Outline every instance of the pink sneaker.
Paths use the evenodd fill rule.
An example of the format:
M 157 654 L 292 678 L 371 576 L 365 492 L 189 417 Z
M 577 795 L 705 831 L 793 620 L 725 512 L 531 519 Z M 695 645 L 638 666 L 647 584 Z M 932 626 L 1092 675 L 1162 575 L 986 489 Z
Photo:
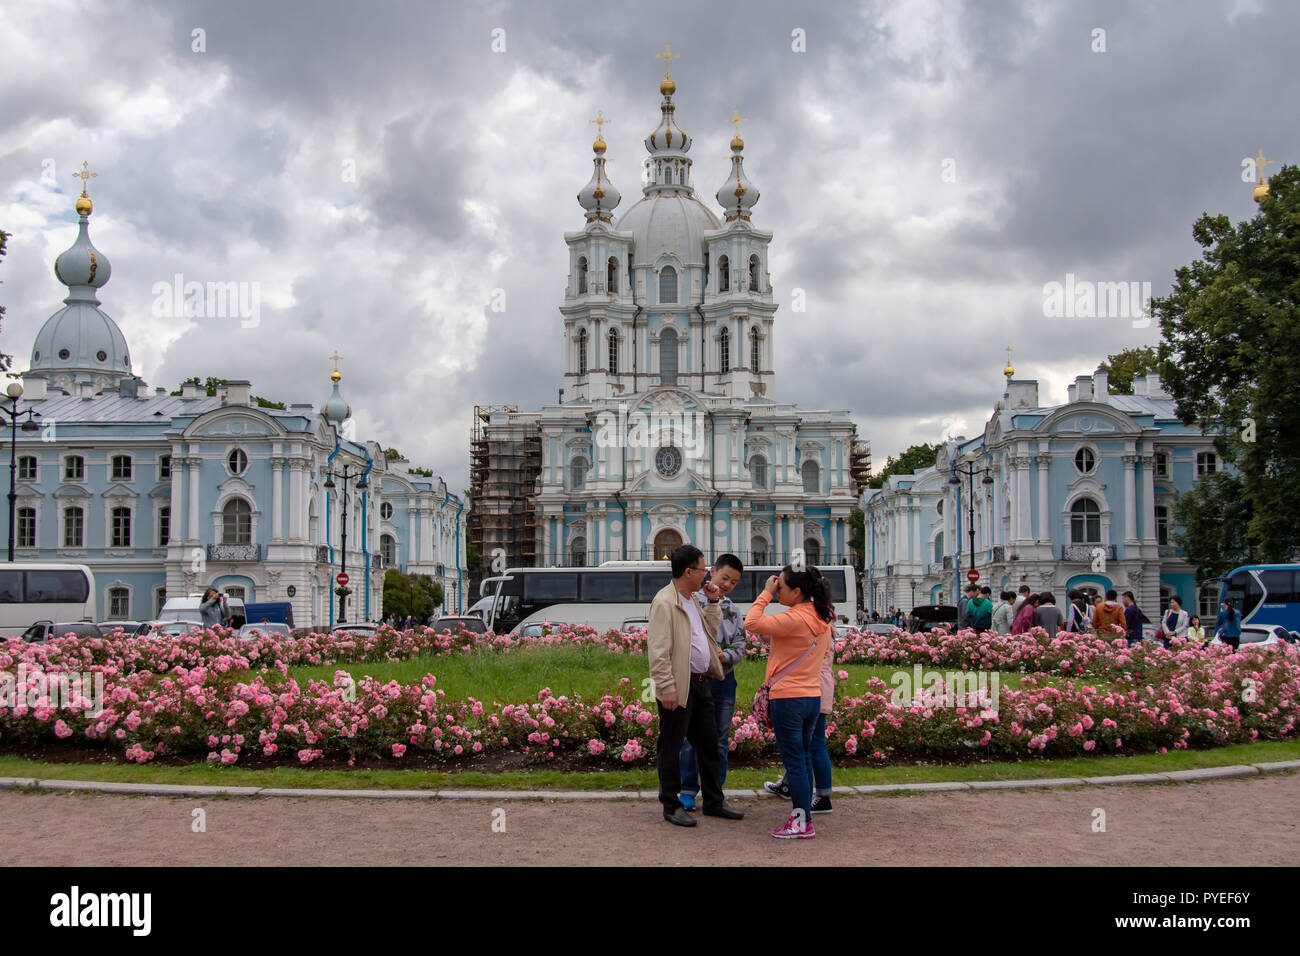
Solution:
M 783 827 L 771 831 L 771 835 L 776 838 L 787 839 L 809 839 L 815 837 L 815 830 L 812 823 L 800 824 L 796 816 L 792 815 Z

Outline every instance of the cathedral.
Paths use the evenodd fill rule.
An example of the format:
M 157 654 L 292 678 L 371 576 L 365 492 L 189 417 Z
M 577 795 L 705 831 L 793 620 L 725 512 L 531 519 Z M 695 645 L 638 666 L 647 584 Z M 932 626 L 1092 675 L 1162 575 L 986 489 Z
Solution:
M 720 214 L 695 194 L 690 137 L 677 123 L 674 82 L 667 71 L 661 83 L 660 123 L 644 140 L 648 155 L 640 199 L 616 217 L 623 196 L 608 175 L 599 118 L 591 178 L 576 196 L 586 219 L 582 228 L 564 234 L 570 266 L 561 306 L 566 366 L 558 403 L 532 413 L 505 406 L 476 407 L 472 439 L 470 540 L 487 561 L 495 554 L 511 566 L 581 566 L 615 560 L 663 559 L 681 543 L 695 544 L 709 556 L 728 550 L 752 564 L 783 564 L 801 547 L 811 563 L 850 564 L 849 518 L 870 469 L 868 448 L 845 410 L 809 411 L 779 400 L 773 371 L 777 306 L 768 269 L 771 234 L 752 220 L 760 192 L 745 174 L 739 130 L 731 140 L 730 167 L 715 195 Z

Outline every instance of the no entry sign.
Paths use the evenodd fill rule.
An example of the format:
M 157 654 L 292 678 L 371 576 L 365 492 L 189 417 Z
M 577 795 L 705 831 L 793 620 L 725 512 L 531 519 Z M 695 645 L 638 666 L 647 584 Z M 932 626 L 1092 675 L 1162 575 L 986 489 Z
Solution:
M 969 582 L 973 583 L 978 581 L 980 577 L 980 573 L 976 570 L 972 569 L 973 570 L 968 571 L 966 576 Z
M 339 573 L 336 577 L 336 583 L 340 586 L 346 586 L 349 581 L 349 576 L 345 573 Z

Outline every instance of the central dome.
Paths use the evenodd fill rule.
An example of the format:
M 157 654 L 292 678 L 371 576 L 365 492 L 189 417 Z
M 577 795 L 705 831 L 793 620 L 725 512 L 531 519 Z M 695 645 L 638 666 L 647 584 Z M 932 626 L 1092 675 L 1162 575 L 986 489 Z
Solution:
M 634 236 L 635 262 L 653 264 L 665 253 L 674 254 L 683 264 L 702 262 L 704 249 L 704 232 L 721 228 L 717 217 L 692 195 L 659 193 L 645 198 L 630 209 L 617 221 L 616 229 L 622 232 L 631 232 Z

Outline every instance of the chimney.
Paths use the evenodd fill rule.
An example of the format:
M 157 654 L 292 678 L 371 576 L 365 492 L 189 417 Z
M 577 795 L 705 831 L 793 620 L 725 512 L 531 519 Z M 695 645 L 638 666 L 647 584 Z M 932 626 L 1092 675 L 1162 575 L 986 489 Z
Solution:
M 1038 380 L 1019 380 L 1009 379 L 1007 385 L 1008 409 L 1029 408 L 1038 408 Z
M 36 376 L 23 377 L 23 382 L 24 392 L 23 399 L 27 401 L 36 401 L 46 399 L 48 383 L 44 377 Z
M 199 398 L 201 394 L 201 386 L 193 383 L 186 383 L 182 385 L 182 391 L 181 398 L 184 400 L 191 400 Z
M 136 399 L 148 399 L 150 392 L 150 387 L 142 380 L 137 380 Z
M 289 405 L 289 411 L 294 414 L 310 418 L 314 413 L 314 406 L 309 403 L 293 403 Z
M 1068 403 L 1072 404 L 1078 401 L 1078 386 L 1074 383 L 1070 383 L 1067 387 Z
M 229 380 L 225 392 L 225 401 L 227 405 L 239 405 L 246 406 L 251 404 L 251 383 L 246 380 Z
M 94 383 L 89 381 L 82 381 L 78 383 L 78 393 L 83 400 L 93 398 L 95 393 L 94 388 Z
M 1133 395 L 1138 396 L 1147 396 L 1147 380 L 1145 376 L 1134 376 L 1132 384 L 1133 386 Z
M 1094 401 L 1105 404 L 1109 404 L 1109 393 L 1108 372 L 1102 368 L 1098 368 L 1094 373 L 1093 380 Z
M 154 395 L 157 397 L 165 396 L 167 392 L 166 388 L 159 386 L 154 389 Z
M 122 398 L 134 398 L 137 392 L 137 380 L 131 376 L 118 381 L 118 396 Z
M 1089 376 L 1085 375 L 1076 376 L 1075 380 L 1078 397 L 1079 402 L 1090 402 L 1093 398 L 1093 379 Z
M 1147 394 L 1151 397 L 1171 397 L 1163 388 L 1162 382 L 1159 373 L 1155 372 L 1151 372 L 1146 375 L 1147 385 Z

